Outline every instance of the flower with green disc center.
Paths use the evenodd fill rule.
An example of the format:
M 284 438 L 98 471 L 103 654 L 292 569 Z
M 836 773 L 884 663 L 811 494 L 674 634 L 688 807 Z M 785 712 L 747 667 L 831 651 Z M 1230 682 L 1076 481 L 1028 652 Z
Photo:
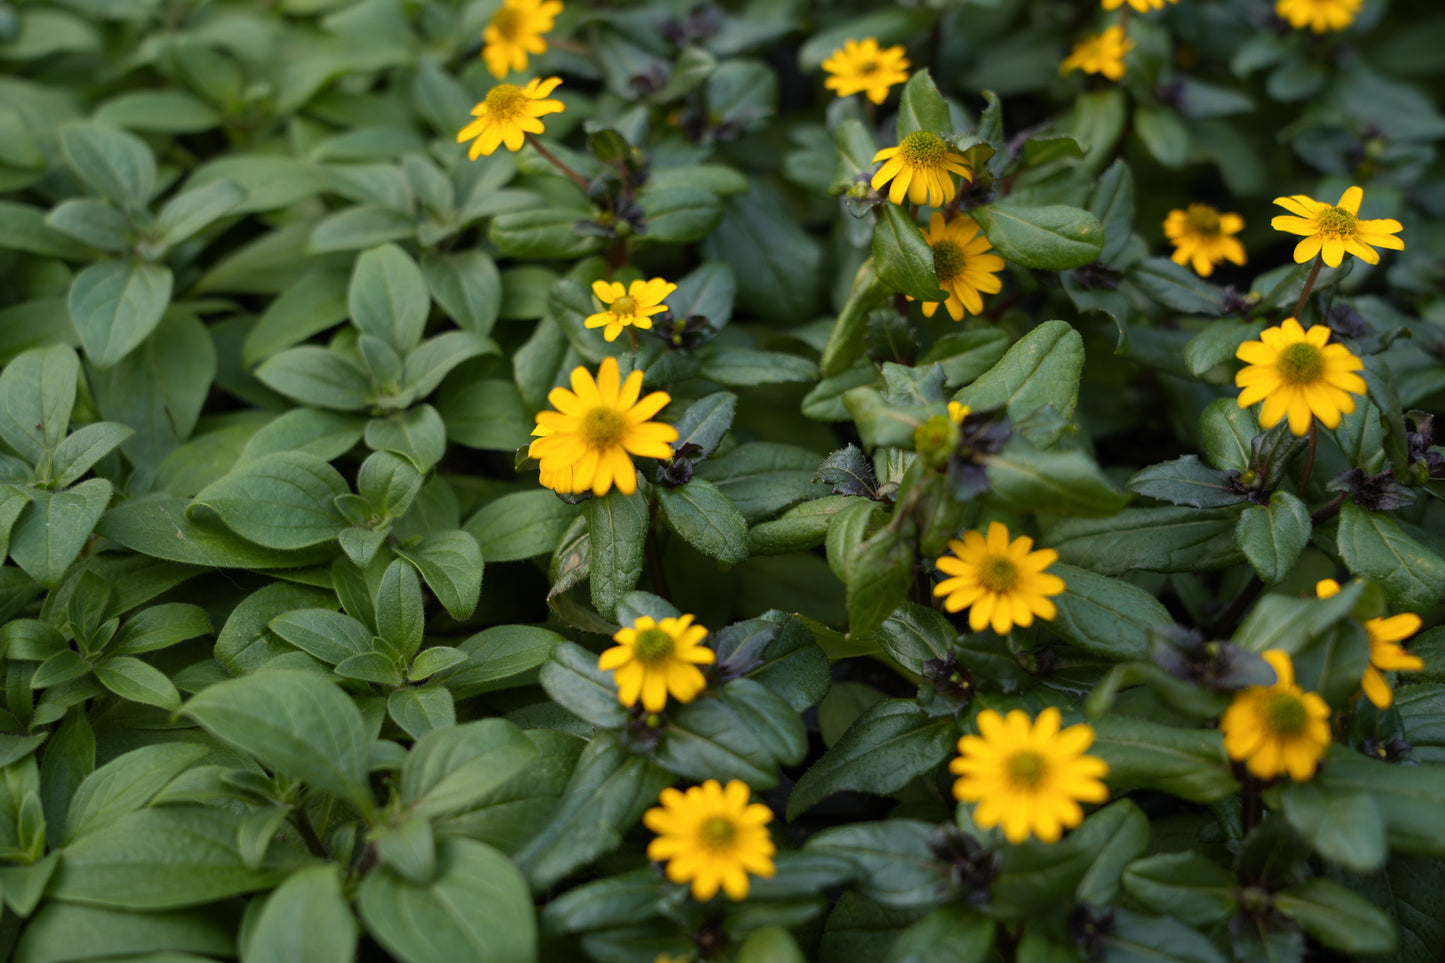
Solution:
M 1325 368 L 1325 359 L 1321 349 L 1308 342 L 1297 342 L 1280 351 L 1276 363 L 1280 376 L 1286 383 L 1301 386 L 1313 385 L 1322 378 Z
M 1046 766 L 1042 757 L 1036 752 L 1025 750 L 1017 753 L 1008 759 L 1006 766 L 1009 779 L 1017 788 L 1028 789 L 1036 787 L 1043 779 L 1046 773 Z
M 580 433 L 585 443 L 593 448 L 606 449 L 617 445 L 621 439 L 626 427 L 626 421 L 617 409 L 607 406 L 595 406 L 583 416 Z
M 646 666 L 654 666 L 671 657 L 676 647 L 674 639 L 666 632 L 659 628 L 653 628 L 638 631 L 634 645 L 634 658 Z

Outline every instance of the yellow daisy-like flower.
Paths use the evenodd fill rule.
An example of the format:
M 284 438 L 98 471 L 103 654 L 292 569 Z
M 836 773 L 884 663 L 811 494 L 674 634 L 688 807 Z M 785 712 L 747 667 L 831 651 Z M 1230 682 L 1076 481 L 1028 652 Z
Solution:
M 1165 0 L 1127 0 L 1130 7 L 1141 13 L 1146 13 L 1153 9 L 1162 9 L 1165 5 Z M 1125 0 L 1102 0 L 1102 7 L 1106 10 L 1114 10 L 1121 7 Z M 1179 0 L 1168 0 L 1169 3 L 1177 3 Z
M 717 780 L 709 780 L 684 792 L 672 787 L 663 790 L 659 798 L 660 806 L 648 810 L 643 817 L 644 826 L 659 834 L 646 849 L 649 860 L 666 861 L 666 876 L 675 883 L 691 883 L 692 895 L 701 902 L 713 898 L 720 888 L 733 900 L 744 900 L 750 888 L 750 875 L 767 878 L 776 874 L 772 858 L 776 849 L 766 827 L 774 815 L 766 805 L 750 802 L 750 787 L 736 779 L 722 787 Z
M 1119 80 L 1125 73 L 1124 57 L 1134 46 L 1134 42 L 1126 37 L 1122 27 L 1117 25 L 1107 29 L 1101 34 L 1088 37 L 1076 45 L 1071 53 L 1060 63 L 1060 73 L 1065 74 L 1074 70 L 1081 70 L 1087 73 L 1100 74 L 1111 80 Z
M 863 92 L 875 105 L 884 103 L 892 86 L 906 82 L 909 78 L 908 70 L 910 63 L 901 44 L 881 49 L 876 39 L 870 37 L 860 41 L 847 40 L 843 47 L 833 52 L 820 66 L 830 75 L 823 84 L 826 88 L 836 91 L 840 98 Z
M 1330 328 L 1319 324 L 1304 330 L 1295 318 L 1286 318 L 1281 325 L 1261 331 L 1260 340 L 1242 343 L 1235 355 L 1248 364 L 1235 375 L 1236 386 L 1243 389 L 1237 401 L 1242 409 L 1264 401 L 1259 420 L 1262 427 L 1271 428 L 1287 415 L 1291 432 L 1299 437 L 1307 433 L 1315 416 L 1328 428 L 1337 428 L 1342 413 L 1353 412 L 1355 404 L 1351 394 L 1365 394 L 1368 386 L 1357 373 L 1364 364 L 1342 344 L 1329 344 Z
M 1289 22 L 1296 29 L 1308 28 L 1318 33 L 1344 30 L 1352 24 L 1361 7 L 1361 0 L 1277 0 L 1275 8 L 1278 15 Z
M 1286 771 L 1294 781 L 1308 781 L 1331 740 L 1329 722 L 1330 708 L 1318 694 L 1305 692 L 1295 684 L 1292 661 L 1285 651 L 1273 649 L 1263 653 L 1263 657 L 1275 671 L 1277 680 L 1274 686 L 1255 686 L 1238 693 L 1220 720 L 1226 753 L 1234 760 L 1244 762 L 1250 773 L 1262 780 L 1274 779 Z
M 1246 264 L 1245 249 L 1238 239 L 1233 236 L 1243 229 L 1244 221 L 1237 213 L 1222 213 L 1212 206 L 1204 203 L 1191 203 L 1187 210 L 1172 210 L 1163 225 L 1164 232 L 1175 247 L 1170 259 L 1181 265 L 1190 264 L 1198 275 L 1208 277 L 1213 273 L 1214 265 L 1226 260 L 1238 265 Z
M 500 80 L 511 71 L 522 72 L 527 68 L 529 54 L 540 55 L 548 49 L 543 35 L 553 29 L 555 17 L 563 11 L 563 4 L 557 0 L 504 0 L 483 32 L 484 47 L 481 54 L 490 72 Z
M 983 310 L 982 293 L 998 293 L 1002 288 L 1002 281 L 995 275 L 1004 269 L 1005 261 L 996 254 L 990 253 L 993 249 L 976 222 L 966 216 L 960 215 L 946 222 L 939 211 L 931 215 L 928 229 L 924 234 L 932 249 L 936 277 L 939 285 L 950 295 L 943 304 L 954 321 L 961 321 L 966 311 L 978 316 Z M 924 302 L 922 308 L 924 315 L 929 318 L 935 314 L 940 302 Z
M 635 280 L 628 288 L 617 282 L 595 281 L 592 286 L 593 293 L 603 304 L 608 305 L 608 310 L 588 316 L 584 323 L 587 328 L 606 327 L 603 333 L 606 341 L 614 341 L 626 326 L 633 326 L 645 330 L 652 328 L 652 316 L 668 310 L 663 300 L 676 290 L 677 285 L 660 278 L 654 278 L 649 281 Z
M 957 190 L 950 174 L 958 174 L 971 183 L 973 174 L 965 159 L 937 134 L 920 130 L 905 136 L 898 146 L 879 150 L 872 161 L 886 161 L 872 177 L 871 186 L 878 191 L 890 180 L 889 201 L 900 205 L 906 196 L 911 204 L 941 206 L 953 201 Z
M 1370 647 L 1370 659 L 1362 678 L 1362 688 L 1367 698 L 1379 709 L 1389 709 L 1393 703 L 1393 691 L 1382 673 L 1388 671 L 1418 671 L 1424 668 L 1424 660 L 1405 651 L 1399 643 L 1417 633 L 1422 625 L 1422 619 L 1414 613 L 1403 613 L 1391 617 L 1368 619 L 1363 624 Z M 1328 599 L 1339 592 L 1340 586 L 1334 579 L 1326 579 L 1316 583 L 1317 598 Z
M 630 456 L 672 459 L 671 443 L 679 437 L 675 427 L 649 420 L 672 400 L 666 392 L 653 392 L 639 400 L 644 373 L 633 370 L 623 383 L 616 358 L 608 357 L 601 364 L 596 381 L 585 367 L 575 367 L 570 378 L 572 390 L 555 386 L 547 396 L 555 411 L 538 412 L 528 455 L 540 462 L 542 484 L 558 492 L 576 494 L 590 491 L 599 498 L 614 486 L 628 496 L 636 490 L 636 472 Z
M 662 712 L 669 694 L 680 703 L 691 702 L 705 687 L 707 681 L 697 666 L 716 662 L 715 652 L 701 643 L 708 633 L 702 626 L 692 624 L 694 616 L 687 614 L 676 618 L 663 618 L 660 623 L 647 616 L 639 617 L 632 626 L 620 629 L 613 638 L 617 645 L 604 651 L 599 658 L 599 671 L 613 671 L 621 702 L 628 707 L 635 705 L 640 697 L 645 711 Z
M 1293 257 L 1297 263 L 1306 263 L 1321 253 L 1325 264 L 1333 268 L 1340 265 L 1345 253 L 1353 254 L 1370 264 L 1377 264 L 1380 258 L 1374 247 L 1404 250 L 1404 241 L 1394 235 L 1402 230 L 1402 225 L 1395 219 L 1362 220 L 1357 217 L 1364 193 L 1359 186 L 1351 186 L 1342 195 L 1338 204 L 1332 206 L 1303 195 L 1275 198 L 1274 202 L 1292 214 L 1275 216 L 1270 223 L 1274 229 L 1305 237 L 1296 246 Z
M 1044 571 L 1059 558 L 1053 549 L 1031 550 L 1034 541 L 1026 535 L 1010 542 L 1008 528 L 995 520 L 989 524 L 987 535 L 975 530 L 963 533 L 962 540 L 950 540 L 947 545 L 953 554 L 940 557 L 936 563 L 939 570 L 949 576 L 934 587 L 933 596 L 944 597 L 944 608 L 950 613 L 969 608 L 969 625 L 975 633 L 990 625 L 998 635 L 1007 634 L 1014 626 L 1029 627 L 1035 616 L 1048 620 L 1057 614 L 1056 606 L 1048 597 L 1065 592 L 1065 581 Z
M 1109 773 L 1107 762 L 1084 753 L 1096 737 L 1091 725 L 1078 724 L 1060 731 L 1061 715 L 1054 707 L 1044 709 L 1032 723 L 1025 712 L 1015 709 L 1005 717 L 990 708 L 979 713 L 976 722 L 979 735 L 964 735 L 958 742 L 959 757 L 950 762 L 950 772 L 961 777 L 953 785 L 954 796 L 962 802 L 978 802 L 972 820 L 984 830 L 1002 823 L 1005 836 L 1010 843 L 1022 843 L 1031 833 L 1047 844 L 1058 841 L 1064 829 L 1076 826 L 1084 819 L 1080 802 L 1104 802 L 1109 792 L 1102 780 Z
M 544 126 L 539 118 L 546 115 L 561 112 L 565 109 L 562 101 L 546 99 L 561 82 L 560 78 L 534 79 L 524 87 L 500 83 L 490 91 L 485 99 L 473 108 L 472 113 L 477 119 L 462 129 L 457 136 L 458 143 L 475 139 L 469 150 L 469 156 L 473 161 L 479 156 L 489 156 L 501 145 L 514 152 L 522 148 L 527 133 L 539 134 L 544 132 Z

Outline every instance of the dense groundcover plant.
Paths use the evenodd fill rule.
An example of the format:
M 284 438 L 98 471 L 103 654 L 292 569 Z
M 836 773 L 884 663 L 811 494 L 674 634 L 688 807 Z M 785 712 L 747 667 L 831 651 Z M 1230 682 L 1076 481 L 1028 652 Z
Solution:
M 1445 456 L 1432 427 L 1445 402 L 1444 12 L 1434 0 L 645 0 L 12 0 L 0 3 L 0 949 L 15 961 L 775 962 L 1440 960 L 1445 944 Z

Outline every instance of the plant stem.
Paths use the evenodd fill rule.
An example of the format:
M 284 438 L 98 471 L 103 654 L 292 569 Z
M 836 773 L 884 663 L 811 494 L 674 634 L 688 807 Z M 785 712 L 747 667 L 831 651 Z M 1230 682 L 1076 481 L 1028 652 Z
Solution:
M 650 500 L 650 518 L 645 543 L 645 558 L 656 594 L 665 600 L 671 601 L 671 595 L 666 576 L 656 532 L 656 523 L 658 511 L 658 504 L 655 495 Z
M 537 152 L 550 162 L 573 181 L 586 194 L 589 190 L 589 184 L 584 178 L 541 144 L 532 133 L 526 133 L 527 140 Z
M 1317 422 L 1312 419 L 1309 427 L 1307 452 L 1303 470 L 1297 488 L 1297 493 L 1303 495 L 1311 476 L 1316 456 L 1318 440 Z
M 329 858 L 325 846 L 316 831 L 303 807 L 299 804 L 294 807 L 295 824 L 300 835 L 309 852 L 313 856 L 324 859 Z
M 1213 631 L 1211 637 L 1227 637 L 1233 634 L 1245 611 L 1258 597 L 1264 587 L 1263 581 L 1255 574 L 1245 589 L 1241 591 L 1223 614 L 1210 624 Z
M 1322 506 L 1311 514 L 1312 525 L 1317 526 L 1338 514 L 1346 496 L 1346 492 L 1339 492 L 1331 501 Z
M 1316 258 L 1304 285 L 1303 289 L 1293 312 L 1293 316 L 1298 320 L 1305 306 L 1323 264 L 1321 253 Z

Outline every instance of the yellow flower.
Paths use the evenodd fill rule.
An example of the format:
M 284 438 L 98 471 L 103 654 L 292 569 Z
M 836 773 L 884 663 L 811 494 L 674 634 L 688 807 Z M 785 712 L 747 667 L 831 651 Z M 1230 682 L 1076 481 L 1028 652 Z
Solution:
M 858 42 L 851 40 L 845 41 L 844 47 L 833 52 L 822 64 L 822 68 L 831 75 L 824 82 L 825 87 L 836 91 L 840 98 L 863 92 L 875 104 L 882 104 L 886 99 L 891 86 L 906 82 L 909 76 L 907 72 L 910 64 L 902 45 L 880 48 L 876 39 L 870 37 Z
M 775 847 L 766 828 L 774 815 L 766 805 L 750 802 L 750 787 L 734 779 L 724 788 L 714 779 L 682 792 L 675 788 L 664 789 L 659 797 L 660 806 L 648 810 L 643 817 L 644 826 L 659 834 L 647 847 L 648 859 L 667 862 L 666 875 L 675 883 L 691 882 L 692 896 L 701 902 L 712 898 L 720 888 L 733 900 L 745 899 L 750 887 L 749 876 L 773 877 Z
M 482 55 L 490 72 L 500 80 L 510 71 L 523 72 L 528 65 L 528 54 L 539 55 L 548 50 L 543 35 L 553 29 L 555 17 L 562 12 L 563 4 L 558 0 L 504 0 L 483 32 L 484 45 Z
M 1145 13 L 1152 9 L 1163 9 L 1166 0 L 1128 0 L 1129 5 L 1135 10 L 1141 13 Z M 1102 0 L 1103 9 L 1108 10 L 1118 9 L 1126 0 Z M 1167 0 L 1171 3 L 1177 3 L 1179 0 Z
M 674 454 L 669 444 L 679 436 L 675 427 L 648 420 L 672 400 L 666 392 L 656 391 L 638 400 L 644 373 L 635 370 L 621 383 L 617 359 L 609 357 L 602 362 L 595 382 L 586 368 L 578 365 L 571 374 L 572 391 L 554 386 L 547 398 L 556 410 L 538 412 L 529 455 L 540 462 L 542 484 L 558 492 L 579 494 L 590 490 L 596 497 L 606 494 L 613 485 L 628 496 L 636 490 L 636 472 L 629 456 L 670 459 Z
M 1102 34 L 1088 37 L 1076 45 L 1070 55 L 1060 63 L 1060 73 L 1065 74 L 1073 70 L 1082 70 L 1087 73 L 1101 74 L 1111 80 L 1119 80 L 1125 73 L 1124 55 L 1134 47 L 1133 41 L 1126 38 L 1122 27 L 1116 25 L 1105 30 Z
M 1405 651 L 1399 643 L 1418 632 L 1422 624 L 1421 616 L 1411 613 L 1403 613 L 1389 618 L 1372 618 L 1363 623 L 1370 647 L 1370 658 L 1362 679 L 1362 688 L 1367 698 L 1379 709 L 1389 709 L 1393 703 L 1393 693 L 1382 673 L 1386 671 L 1419 671 L 1425 667 L 1422 659 Z M 1341 589 L 1334 579 L 1324 579 L 1316 584 L 1317 596 L 1322 599 L 1331 598 Z
M 1276 0 L 1276 13 L 1297 29 L 1309 28 L 1318 33 L 1343 30 L 1350 26 L 1360 9 L 1361 0 Z
M 963 420 L 971 413 L 971 407 L 955 401 L 949 401 L 947 407 L 947 412 L 950 419 L 956 424 L 962 424 Z
M 1338 205 L 1331 206 L 1302 195 L 1275 198 L 1274 203 L 1299 216 L 1283 215 L 1275 216 L 1270 223 L 1274 229 L 1304 236 L 1294 250 L 1295 263 L 1306 263 L 1320 253 L 1328 267 L 1339 267 L 1346 251 L 1371 264 L 1378 264 L 1379 256 L 1372 247 L 1404 250 L 1403 239 L 1393 236 L 1402 230 L 1402 225 L 1394 219 L 1361 220 L 1357 217 L 1363 194 L 1361 187 L 1351 186 L 1342 194 Z
M 1187 210 L 1172 210 L 1163 225 L 1165 233 L 1175 247 L 1170 259 L 1181 266 L 1190 263 L 1197 274 L 1206 278 L 1213 273 L 1214 265 L 1226 260 L 1240 266 L 1246 263 L 1245 251 L 1238 239 L 1232 236 L 1243 229 L 1245 223 L 1237 213 L 1222 213 L 1212 206 L 1204 203 L 1191 203 Z
M 983 301 L 979 293 L 998 293 L 1002 288 L 1002 281 L 994 275 L 1005 268 L 1005 260 L 993 253 L 989 242 L 971 218 L 960 215 L 946 222 L 941 212 L 933 212 L 925 236 L 932 249 L 937 283 L 950 295 L 943 304 L 954 321 L 961 321 L 966 311 L 978 316 L 983 310 Z M 925 317 L 933 317 L 940 302 L 923 302 L 922 309 Z
M 1259 421 L 1262 427 L 1271 428 L 1287 415 L 1292 433 L 1300 437 L 1308 432 L 1313 417 L 1317 417 L 1327 428 L 1337 428 L 1342 413 L 1351 413 L 1356 405 L 1350 393 L 1364 394 L 1368 387 L 1356 372 L 1363 368 L 1363 363 L 1342 344 L 1328 344 L 1330 328 L 1316 324 L 1305 331 L 1295 318 L 1287 318 L 1279 326 L 1262 330 L 1259 341 L 1243 342 L 1236 351 L 1236 356 L 1248 364 L 1235 375 L 1236 386 L 1243 389 L 1237 401 L 1242 409 L 1263 400 Z
M 460 131 L 457 137 L 458 143 L 476 138 L 469 151 L 470 158 L 474 160 L 481 155 L 489 156 L 503 143 L 509 151 L 520 151 L 527 133 L 539 134 L 545 131 L 539 117 L 563 111 L 565 106 L 558 100 L 545 99 L 561 82 L 559 77 L 544 79 L 534 78 L 521 88 L 510 84 L 499 84 L 490 91 L 485 99 L 473 108 L 472 114 L 477 118 Z
M 700 644 L 707 634 L 706 628 L 692 624 L 694 615 L 688 614 L 675 618 L 663 618 L 660 623 L 647 616 L 639 617 L 632 626 L 620 629 L 613 638 L 617 645 L 604 651 L 599 658 L 599 671 L 613 671 L 621 703 L 629 707 L 636 704 L 640 696 L 645 711 L 662 712 L 669 694 L 680 703 L 690 702 L 705 688 L 706 680 L 697 665 L 714 663 L 716 658 L 714 651 Z
M 954 783 L 953 794 L 959 801 L 979 803 L 973 814 L 974 823 L 984 830 L 1002 823 L 1005 837 L 1012 843 L 1023 843 L 1031 833 L 1047 844 L 1057 841 L 1065 828 L 1077 826 L 1084 817 L 1079 802 L 1105 802 L 1109 789 L 1100 780 L 1108 774 L 1108 765 L 1101 759 L 1084 753 L 1096 736 L 1091 726 L 1081 723 L 1060 731 L 1060 710 L 1049 706 L 1032 723 L 1025 712 L 1015 709 L 1005 717 L 990 708 L 979 713 L 976 724 L 980 736 L 964 735 L 958 742 L 959 757 L 950 762 L 950 772 L 961 777 Z
M 879 150 L 872 161 L 886 161 L 873 176 L 870 186 L 880 190 L 885 183 L 892 181 L 888 196 L 891 203 L 902 204 L 906 195 L 911 204 L 941 206 L 952 201 L 957 193 L 950 173 L 955 173 L 972 182 L 972 174 L 966 160 L 937 134 L 919 130 L 904 137 L 898 146 Z
M 1035 616 L 1048 620 L 1056 617 L 1056 605 L 1047 597 L 1061 594 L 1066 588 L 1063 579 L 1043 571 L 1057 560 L 1059 554 L 1050 548 L 1032 551 L 1033 539 L 1023 535 L 1010 543 L 1008 528 L 996 520 L 990 523 L 987 535 L 975 530 L 963 533 L 962 541 L 950 540 L 947 545 L 953 554 L 940 557 L 936 563 L 939 570 L 949 576 L 933 588 L 934 597 L 945 597 L 944 607 L 949 613 L 968 608 L 970 628 L 976 633 L 991 625 L 996 634 L 1005 635 L 1014 625 L 1029 627 Z
M 1263 653 L 1263 657 L 1275 671 L 1277 680 L 1274 686 L 1255 686 L 1238 693 L 1220 720 L 1225 749 L 1230 758 L 1244 762 L 1248 770 L 1258 779 L 1269 780 L 1287 772 L 1294 781 L 1306 781 L 1312 777 L 1317 763 L 1332 739 L 1329 724 L 1330 708 L 1317 693 L 1304 693 L 1295 683 L 1292 661 L 1285 651 L 1273 649 Z
M 627 289 L 620 283 L 597 280 L 592 285 L 593 294 L 604 304 L 609 306 L 609 310 L 591 315 L 584 322 L 587 328 L 605 327 L 604 337 L 607 342 L 614 341 L 626 326 L 630 325 L 646 331 L 652 327 L 651 317 L 668 309 L 663 300 L 676 290 L 677 285 L 655 277 L 651 281 L 634 280 Z

